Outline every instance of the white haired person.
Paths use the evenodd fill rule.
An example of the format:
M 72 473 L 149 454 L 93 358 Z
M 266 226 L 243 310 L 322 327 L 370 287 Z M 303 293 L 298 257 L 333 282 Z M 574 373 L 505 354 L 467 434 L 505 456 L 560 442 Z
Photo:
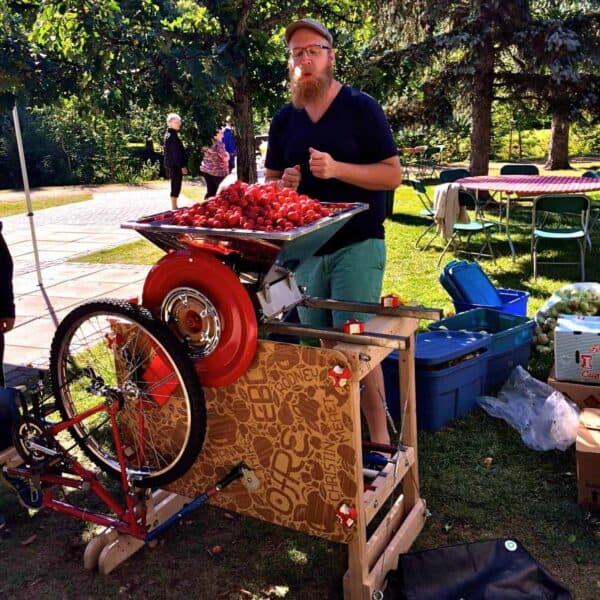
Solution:
M 170 192 L 171 204 L 173 210 L 177 209 L 177 202 L 181 189 L 183 175 L 188 174 L 187 165 L 187 154 L 182 142 L 178 135 L 182 121 L 180 116 L 174 112 L 167 115 L 167 131 L 164 138 L 164 165 L 171 183 L 171 188 Z

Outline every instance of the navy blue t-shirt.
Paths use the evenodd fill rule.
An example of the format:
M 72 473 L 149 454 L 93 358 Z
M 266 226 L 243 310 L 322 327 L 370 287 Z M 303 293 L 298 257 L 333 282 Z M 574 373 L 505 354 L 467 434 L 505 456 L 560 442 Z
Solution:
M 334 160 L 355 164 L 367 164 L 376 163 L 397 155 L 397 150 L 388 122 L 379 104 L 370 96 L 344 84 L 325 113 L 317 123 L 313 123 L 304 109 L 295 109 L 292 104 L 285 105 L 274 117 L 270 127 L 265 167 L 278 171 L 300 164 L 301 168 L 301 179 L 298 192 L 325 202 L 361 202 L 369 204 L 370 209 L 355 216 L 316 252 L 320 255 L 332 253 L 345 246 L 372 238 L 384 239 L 385 191 L 372 191 L 335 179 L 320 179 L 313 176 L 309 168 L 309 147 L 330 154 Z

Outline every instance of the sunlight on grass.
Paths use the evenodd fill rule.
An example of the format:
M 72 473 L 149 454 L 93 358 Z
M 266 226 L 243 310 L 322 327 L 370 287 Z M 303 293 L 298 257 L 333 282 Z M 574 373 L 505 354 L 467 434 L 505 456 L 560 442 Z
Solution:
M 439 273 L 444 264 L 456 258 L 469 258 L 448 251 L 440 268 L 436 266 L 442 245 L 437 239 L 431 248 L 423 252 L 416 249 L 413 244 L 429 222 L 418 215 L 422 207 L 412 188 L 403 185 L 396 191 L 393 218 L 386 220 L 387 266 L 384 281 L 384 293 L 396 292 L 406 301 L 413 301 L 429 307 L 442 308 L 445 312 L 454 310 L 451 299 L 439 281 Z M 479 263 L 497 287 L 528 291 L 530 295 L 528 305 L 528 315 L 533 315 L 556 289 L 579 279 L 579 269 L 577 265 L 566 266 L 550 265 L 541 266 L 537 280 L 533 280 L 530 252 L 531 210 L 528 206 L 511 211 L 511 232 L 516 251 L 515 262 L 511 258 L 505 235 L 497 232 L 492 235 L 494 251 L 497 255 L 495 264 L 489 259 L 482 259 Z M 548 249 L 546 256 L 560 255 L 562 260 L 578 261 L 578 251 L 575 243 L 564 243 L 543 247 Z M 587 281 L 598 281 L 600 277 L 600 267 L 588 251 L 586 266 Z M 600 243 L 600 235 L 597 231 L 592 234 L 593 248 L 597 248 Z M 433 197 L 435 185 L 428 185 L 428 193 Z M 473 241 L 471 248 L 478 248 L 479 244 Z M 589 194 L 592 198 L 599 194 Z
M 97 263 L 106 264 L 120 264 L 151 265 L 160 259 L 165 254 L 162 250 L 145 239 L 112 248 L 77 257 L 69 260 L 69 262 Z
M 186 185 L 184 183 L 182 191 L 182 196 L 194 202 L 200 202 L 204 199 L 206 192 L 206 186 L 197 184 L 191 185 Z
M 86 201 L 92 199 L 92 193 L 88 192 L 82 192 L 78 193 L 74 193 L 59 197 L 53 195 L 43 196 L 39 196 L 32 200 L 32 207 L 35 212 L 48 208 Z M 0 194 L 0 217 L 6 217 L 27 212 L 27 207 L 24 195 L 22 200 L 3 200 Z
M 287 553 L 290 560 L 294 563 L 300 565 L 304 565 L 308 563 L 308 558 L 306 553 L 302 551 L 295 548 L 290 548 Z

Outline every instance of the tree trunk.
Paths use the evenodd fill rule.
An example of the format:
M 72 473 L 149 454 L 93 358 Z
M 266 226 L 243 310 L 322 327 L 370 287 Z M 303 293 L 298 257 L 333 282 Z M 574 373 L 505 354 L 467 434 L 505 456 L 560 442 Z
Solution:
M 554 111 L 552 117 L 551 132 L 549 146 L 548 157 L 545 168 L 549 170 L 570 169 L 568 150 L 569 134 L 570 122 L 564 114 Z
M 494 78 L 494 60 L 492 47 L 488 45 L 482 48 L 482 56 L 476 71 L 476 75 L 473 79 L 473 90 L 471 98 L 472 116 L 471 143 L 470 174 L 474 176 L 487 174 L 489 165 L 492 122 L 491 115 L 492 109 Z
M 233 113 L 237 136 L 237 175 L 239 180 L 251 183 L 255 183 L 257 178 L 256 167 L 256 147 L 252 108 L 252 97 L 250 89 L 248 74 L 248 57 L 246 51 L 234 56 L 234 62 L 238 65 L 239 73 L 233 81 Z M 242 0 L 233 38 L 233 47 L 237 48 L 248 33 L 248 23 L 253 3 L 253 0 Z
M 256 145 L 252 113 L 251 96 L 249 91 L 248 80 L 246 73 L 242 73 L 240 77 L 235 80 L 233 87 L 233 108 L 234 120 L 237 136 L 237 171 L 238 179 L 249 183 L 253 183 L 257 180 L 256 163 Z

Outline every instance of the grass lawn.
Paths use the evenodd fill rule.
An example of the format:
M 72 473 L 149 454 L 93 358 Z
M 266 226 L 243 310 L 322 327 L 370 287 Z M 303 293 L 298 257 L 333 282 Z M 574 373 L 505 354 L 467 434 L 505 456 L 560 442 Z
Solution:
M 70 259 L 69 262 L 99 263 L 106 264 L 128 264 L 149 265 L 153 264 L 164 255 L 164 252 L 154 245 L 144 239 L 138 241 L 125 244 L 117 247 L 99 251 L 86 255 Z
M 0 512 L 5 514 L 13 535 L 1 541 L 0 562 L 9 565 L 0 581 L 0 597 L 23 599 L 30 596 L 79 598 L 96 597 L 158 598 L 255 599 L 341 599 L 341 581 L 346 565 L 346 548 L 248 518 L 231 517 L 212 507 L 204 507 L 167 533 L 157 549 L 140 551 L 108 577 L 99 577 L 82 570 L 81 557 L 90 528 L 70 518 L 43 511 L 32 517 L 18 507 L 12 495 L 0 489 Z M 435 433 L 419 432 L 419 455 L 421 491 L 432 514 L 416 544 L 417 549 L 505 536 L 517 537 L 537 559 L 570 587 L 575 599 L 590 600 L 600 597 L 600 515 L 593 515 L 576 504 L 575 449 L 540 453 L 527 449 L 513 429 L 479 410 Z M 414 242 L 427 223 L 418 216 L 420 206 L 412 189 L 402 185 L 396 192 L 394 216 L 386 222 L 388 254 L 384 290 L 397 292 L 406 300 L 447 311 L 454 308 L 438 280 L 438 247 L 421 253 L 414 248 Z M 495 265 L 487 259 L 481 265 L 498 286 L 529 291 L 528 313 L 532 316 L 555 289 L 578 279 L 578 266 L 543 267 L 537 282 L 532 279 L 529 252 L 530 210 L 525 208 L 514 211 L 516 260 L 511 260 L 506 239 L 495 232 L 493 244 L 499 255 Z M 83 261 L 152 264 L 163 253 L 144 240 L 109 251 L 87 256 Z M 594 232 L 592 254 L 588 253 L 588 281 L 600 281 L 600 269 L 597 250 L 600 246 L 600 232 Z M 551 360 L 534 356 L 529 370 L 541 379 L 546 378 Z M 558 246 L 551 251 L 564 257 L 576 253 Z M 223 553 L 212 556 L 208 551 L 215 543 L 223 546 Z M 33 535 L 37 536 L 31 544 L 22 544 Z
M 46 196 L 42 194 L 37 194 L 35 198 L 32 198 L 32 207 L 34 212 L 44 209 L 88 200 L 92 199 L 92 193 L 88 192 L 81 192 L 77 193 L 71 193 L 60 196 L 54 194 Z M 0 193 L 0 218 L 25 213 L 27 209 L 24 197 L 19 200 L 6 200 L 2 198 L 2 193 Z

